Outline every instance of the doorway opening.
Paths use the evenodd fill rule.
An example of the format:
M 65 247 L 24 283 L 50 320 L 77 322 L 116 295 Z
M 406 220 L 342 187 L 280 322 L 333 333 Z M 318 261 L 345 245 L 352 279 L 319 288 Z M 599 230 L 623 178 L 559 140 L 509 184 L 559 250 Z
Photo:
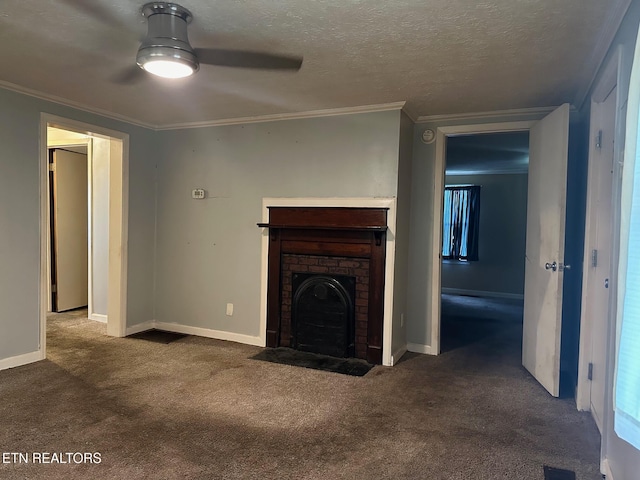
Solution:
M 431 338 L 430 351 L 434 354 L 439 354 L 441 349 L 441 284 L 445 179 L 445 162 L 448 139 L 464 135 L 529 131 L 529 162 L 527 186 L 527 211 L 522 349 L 522 364 L 543 387 L 553 396 L 560 396 L 561 358 L 561 341 L 563 326 L 563 285 L 567 279 L 571 282 L 579 278 L 581 271 L 580 264 L 573 271 L 565 262 L 565 233 L 567 202 L 567 170 L 569 155 L 569 104 L 564 104 L 538 120 L 438 127 L 436 134 L 435 180 L 433 202 L 434 207 L 431 249 L 431 287 L 429 294 L 431 308 L 430 325 Z
M 94 181 L 91 165 L 93 163 L 92 140 L 90 136 L 52 127 L 47 127 L 47 141 L 49 168 L 49 202 L 48 257 L 47 266 L 49 270 L 48 312 L 61 312 L 88 307 L 90 294 L 90 280 L 93 276 L 88 270 L 93 263 L 90 252 L 93 248 L 93 237 L 90 233 L 92 223 L 108 222 L 108 215 L 102 215 L 103 211 L 96 211 L 90 206 L 94 203 L 92 188 Z M 108 184 L 108 178 L 100 176 L 99 180 Z M 102 314 L 106 322 L 106 304 Z M 108 251 L 100 253 L 108 258 Z
M 128 135 L 123 133 L 46 114 L 41 115 L 41 235 L 40 336 L 42 356 L 46 358 L 46 316 L 52 312 L 73 312 L 72 316 L 83 315 L 90 319 L 106 323 L 107 335 L 124 337 L 126 321 L 126 273 L 128 190 Z
M 492 342 L 495 346 L 493 353 L 501 356 L 511 353 L 514 361 L 518 362 L 521 358 L 527 203 L 527 183 L 529 152 L 529 132 L 525 131 L 463 135 L 446 138 L 446 145 L 441 278 L 441 353 L 467 347 L 479 341 Z

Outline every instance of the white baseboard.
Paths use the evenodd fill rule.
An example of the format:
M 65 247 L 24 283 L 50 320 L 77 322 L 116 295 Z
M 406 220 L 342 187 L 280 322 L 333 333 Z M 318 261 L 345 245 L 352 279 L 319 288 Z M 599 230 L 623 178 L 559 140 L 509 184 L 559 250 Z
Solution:
M 484 298 L 502 298 L 522 300 L 524 299 L 524 294 L 520 294 L 497 292 L 470 290 L 451 288 L 442 288 L 441 290 L 443 294 L 458 295 L 472 296 Z
M 156 322 L 154 328 L 171 332 L 193 335 L 209 338 L 230 341 L 251 345 L 264 347 L 265 343 L 259 336 L 252 336 L 223 331 L 216 330 L 170 323 Z
M 44 359 L 43 351 L 41 350 L 32 352 L 0 360 L 0 370 L 8 369 L 36 362 Z
M 125 336 L 127 336 L 143 332 L 149 330 L 154 329 L 156 322 L 153 320 L 138 324 L 137 324 L 127 328 L 125 332 Z
M 126 331 L 127 336 L 153 329 L 157 329 L 175 333 L 179 333 L 235 342 L 245 344 L 264 347 L 266 342 L 260 337 L 257 337 L 229 332 L 171 323 L 160 322 L 153 320 L 129 327 Z
M 601 461 L 601 473 L 605 476 L 606 480 L 614 480 L 613 474 L 612 474 L 608 460 L 606 458 Z
M 408 345 L 403 345 L 405 346 L 400 347 L 397 351 L 392 354 L 391 358 L 391 362 L 390 366 L 393 366 L 397 364 L 404 354 L 408 351 L 407 346 Z
M 434 354 L 430 345 L 426 345 L 413 343 L 408 343 L 407 346 L 407 350 L 410 352 L 431 355 L 435 355 L 435 352 Z
M 107 323 L 108 318 L 107 315 L 94 313 L 91 313 L 89 316 L 90 319 L 96 321 L 103 323 Z

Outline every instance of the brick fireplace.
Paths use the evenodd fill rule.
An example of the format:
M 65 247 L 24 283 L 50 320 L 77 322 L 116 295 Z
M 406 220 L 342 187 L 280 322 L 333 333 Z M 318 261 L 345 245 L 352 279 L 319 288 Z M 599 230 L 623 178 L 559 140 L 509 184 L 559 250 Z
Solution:
M 369 289 L 369 260 L 363 258 L 284 254 L 282 258 L 281 324 L 281 345 L 336 356 L 346 357 L 367 358 L 368 305 Z M 302 315 L 296 315 L 296 293 L 300 289 L 294 289 L 296 277 L 301 277 L 310 282 L 315 278 L 320 279 L 335 280 L 339 284 L 352 283 L 354 288 L 352 293 L 343 288 L 352 306 L 352 312 L 345 312 L 345 322 L 350 323 L 346 326 L 347 348 L 342 354 L 339 349 L 329 345 L 326 349 L 300 348 L 300 340 L 294 330 L 294 326 L 299 329 Z
M 382 363 L 383 316 L 387 208 L 331 207 L 269 207 L 269 222 L 258 225 L 269 229 L 266 343 L 268 347 L 283 346 L 337 356 L 361 358 L 373 363 Z

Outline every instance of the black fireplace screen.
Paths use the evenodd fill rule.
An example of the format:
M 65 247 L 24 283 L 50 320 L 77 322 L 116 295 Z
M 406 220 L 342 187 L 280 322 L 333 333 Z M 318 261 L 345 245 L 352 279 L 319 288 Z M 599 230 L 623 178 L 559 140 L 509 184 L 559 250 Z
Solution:
M 355 277 L 350 276 L 302 273 L 293 273 L 292 282 L 293 299 L 292 306 L 293 347 L 299 350 L 339 357 L 352 357 L 354 353 L 354 339 L 355 311 L 354 307 L 355 289 Z

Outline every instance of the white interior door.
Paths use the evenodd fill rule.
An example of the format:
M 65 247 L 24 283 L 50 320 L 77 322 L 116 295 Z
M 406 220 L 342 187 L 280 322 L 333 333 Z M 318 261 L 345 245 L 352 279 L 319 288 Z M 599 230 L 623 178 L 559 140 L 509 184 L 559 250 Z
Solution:
M 88 305 L 88 184 L 87 155 L 56 149 L 53 153 L 53 210 L 53 261 L 55 302 L 54 310 L 60 312 Z
M 562 313 L 566 196 L 569 117 L 569 105 L 565 104 L 534 125 L 530 132 L 530 150 L 528 184 L 527 224 L 522 361 L 525 368 L 554 396 L 559 396 L 560 378 L 560 346 Z

